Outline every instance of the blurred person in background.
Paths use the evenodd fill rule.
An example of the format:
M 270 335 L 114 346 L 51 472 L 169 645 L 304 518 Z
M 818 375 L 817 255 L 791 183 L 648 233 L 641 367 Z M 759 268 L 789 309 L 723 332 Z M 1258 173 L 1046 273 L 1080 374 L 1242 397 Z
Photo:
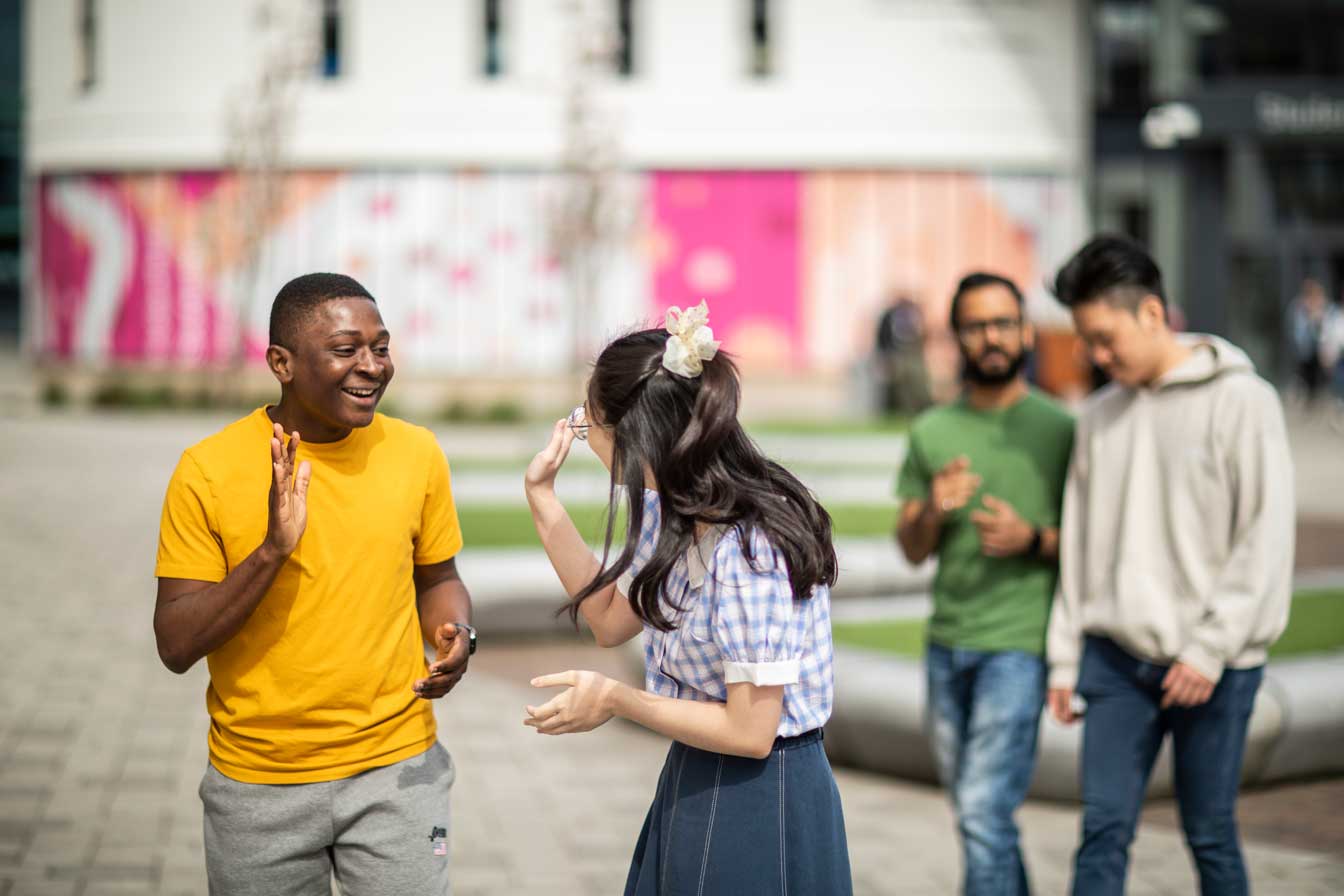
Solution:
M 1057 273 L 1054 292 L 1069 309 L 1093 362 L 1106 371 L 1111 383 L 1088 398 L 1080 414 L 1064 504 L 1060 551 L 1060 586 L 1052 607 L 1048 636 L 1049 702 L 1054 717 L 1066 724 L 1080 718 L 1075 693 L 1085 701 L 1081 767 L 1083 810 L 1081 842 L 1075 857 L 1072 891 L 1075 896 L 1122 896 L 1130 850 L 1152 765 L 1167 734 L 1172 736 L 1174 781 L 1182 825 L 1205 896 L 1234 896 L 1249 893 L 1235 813 L 1247 728 L 1268 650 L 1286 626 L 1290 600 L 1295 526 L 1292 464 L 1279 397 L 1241 350 L 1212 335 L 1172 333 L 1160 271 L 1145 249 L 1125 237 L 1100 236 L 1083 247 Z
M 713 340 L 704 303 L 695 309 L 668 311 L 665 329 L 639 331 L 615 340 L 599 353 L 583 405 L 555 425 L 550 442 L 526 471 L 525 488 L 537 532 L 577 616 L 582 616 L 602 646 L 613 647 L 644 634 L 645 689 L 632 688 L 591 671 L 574 670 L 535 678 L 533 686 L 567 688 L 545 704 L 527 707 L 526 724 L 547 735 L 586 732 L 619 715 L 673 739 L 624 887 L 627 895 L 773 896 L 852 893 L 844 819 L 838 791 L 821 740 L 834 698 L 829 589 L 838 573 L 829 516 L 797 478 L 761 455 L 736 418 L 741 390 L 736 368 Z M 585 439 L 611 473 L 608 526 L 602 558 L 595 557 L 554 492 L 555 479 L 576 437 Z M 628 506 L 627 531 L 612 561 L 614 523 L 620 503 Z
M 1307 405 L 1314 404 L 1322 388 L 1330 386 L 1330 365 L 1322 362 L 1323 348 L 1322 341 L 1329 312 L 1327 296 L 1322 284 L 1316 279 L 1304 279 L 1299 295 L 1290 303 L 1287 315 L 1287 327 L 1296 384 L 1301 388 Z
M 204 806 L 204 847 L 210 894 L 330 894 L 332 876 L 350 896 L 445 894 L 449 891 L 449 797 L 455 774 L 451 758 L 439 743 L 430 700 L 444 697 L 462 677 L 475 644 L 470 597 L 455 568 L 462 541 L 446 460 L 432 432 L 375 412 L 394 374 L 389 336 L 372 296 L 354 279 L 338 274 L 307 274 L 285 284 L 272 305 L 267 363 L 280 385 L 280 398 L 185 451 L 167 487 L 160 530 L 154 628 L 161 660 L 179 674 L 204 657 L 209 665 L 209 764 L 199 790 Z M 427 668 L 424 644 L 437 654 Z
M 1344 291 L 1342 291 L 1339 302 L 1332 305 L 1327 309 L 1322 323 L 1319 350 L 1319 359 L 1326 381 L 1331 389 L 1336 402 L 1344 402 Z
M 917 413 L 930 405 L 930 397 L 927 369 L 924 356 L 925 330 L 923 312 L 919 305 L 909 297 L 900 296 L 882 312 L 876 325 L 875 354 L 881 388 L 881 412 L 885 414 Z
M 911 564 L 938 555 L 926 659 L 928 695 L 927 726 L 940 777 L 951 798 L 963 847 L 963 894 L 1028 894 L 1030 890 L 1014 815 L 1024 799 L 1034 770 L 1040 717 L 1045 698 L 1045 636 L 1050 600 L 1055 588 L 1059 515 L 1072 440 L 1073 420 L 1063 409 L 1028 385 L 1022 369 L 1035 340 L 1020 290 L 1011 280 L 990 273 L 973 273 L 960 280 L 951 304 L 950 323 L 961 351 L 965 389 L 954 403 L 927 411 L 915 420 L 896 488 L 901 507 L 896 539 Z

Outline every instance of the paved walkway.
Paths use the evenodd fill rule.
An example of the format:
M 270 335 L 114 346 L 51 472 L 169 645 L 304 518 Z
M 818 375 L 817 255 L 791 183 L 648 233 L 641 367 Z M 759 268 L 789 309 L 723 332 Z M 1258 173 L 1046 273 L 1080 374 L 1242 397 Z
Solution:
M 217 419 L 67 417 L 0 421 L 0 713 L 0 895 L 203 894 L 199 804 L 195 792 L 205 761 L 204 667 L 174 677 L 157 662 L 150 625 L 154 541 L 163 486 L 183 446 L 216 428 Z M 453 839 L 458 894 L 593 894 L 617 892 L 667 745 L 661 738 L 618 722 L 585 736 L 543 739 L 521 725 L 522 707 L 532 697 L 524 682 L 535 672 L 620 660 L 577 645 L 484 647 L 464 685 L 437 707 L 444 741 L 458 762 Z M 857 891 L 864 894 L 944 894 L 954 892 L 958 865 L 950 817 L 941 795 L 928 788 L 841 769 L 838 775 L 846 808 Z M 1251 841 L 1248 848 L 1257 893 L 1311 896 L 1344 892 L 1344 855 L 1337 842 L 1323 838 L 1307 850 Z M 1077 826 L 1075 807 L 1032 803 L 1022 813 L 1028 859 L 1040 893 L 1063 893 Z M 1185 894 L 1195 886 L 1178 836 L 1167 824 L 1145 826 L 1135 848 L 1133 894 Z

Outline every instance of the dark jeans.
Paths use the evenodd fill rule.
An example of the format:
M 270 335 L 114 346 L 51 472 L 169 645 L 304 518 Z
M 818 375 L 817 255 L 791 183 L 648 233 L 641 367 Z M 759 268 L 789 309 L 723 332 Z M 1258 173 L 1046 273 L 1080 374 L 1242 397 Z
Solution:
M 1030 891 L 1019 845 L 1019 833 L 1013 817 L 1025 797 L 1034 769 L 1040 715 L 1045 695 L 1045 666 L 1040 656 L 1018 651 L 982 651 L 929 644 L 926 660 L 928 683 L 927 723 L 940 777 L 951 798 L 962 842 L 964 871 L 963 893 L 967 896 L 1026 896 Z
M 1149 776 L 1163 738 L 1170 732 L 1174 750 L 1174 783 L 1185 837 L 1198 868 L 1202 896 L 1239 896 L 1250 891 L 1239 844 L 1235 808 L 1247 730 L 1254 699 L 1263 675 L 1263 667 L 1225 670 L 1208 702 L 1198 707 L 1160 709 L 1161 683 L 1169 667 L 1140 661 L 1106 638 L 1087 637 L 1076 692 L 1088 702 L 1084 722 L 1082 766 L 1083 814 L 1082 842 L 1075 858 L 1073 896 L 1123 896 L 1128 857 Z

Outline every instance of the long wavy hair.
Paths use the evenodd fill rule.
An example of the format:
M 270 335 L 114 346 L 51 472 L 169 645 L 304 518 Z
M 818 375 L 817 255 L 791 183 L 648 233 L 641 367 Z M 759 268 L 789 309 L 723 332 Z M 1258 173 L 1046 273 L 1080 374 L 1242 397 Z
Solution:
M 616 339 L 600 353 L 587 388 L 588 409 L 596 421 L 611 429 L 614 445 L 602 569 L 575 597 L 569 609 L 576 626 L 579 603 L 616 580 L 631 566 L 643 524 L 645 471 L 651 472 L 662 508 L 656 551 L 634 578 L 628 599 L 635 614 L 663 632 L 675 628 L 659 598 L 670 571 L 695 541 L 696 522 L 735 526 L 752 569 L 767 569 L 774 560 L 751 555 L 751 532 L 759 528 L 773 549 L 783 555 L 794 600 L 808 599 L 816 585 L 833 585 L 838 574 L 829 514 L 795 476 L 764 456 L 737 421 L 741 384 L 736 366 L 723 351 L 704 363 L 700 377 L 682 377 L 662 367 L 667 331 L 650 328 Z M 628 506 L 624 545 L 615 560 L 609 563 L 620 501 Z

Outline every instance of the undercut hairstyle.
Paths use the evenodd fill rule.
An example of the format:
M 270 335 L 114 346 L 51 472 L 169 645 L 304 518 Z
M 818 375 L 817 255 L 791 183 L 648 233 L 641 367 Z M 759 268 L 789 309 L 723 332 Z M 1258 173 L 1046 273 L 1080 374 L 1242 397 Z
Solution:
M 838 576 L 831 517 L 806 487 L 782 466 L 766 458 L 737 421 L 740 387 L 737 367 L 723 351 L 704 363 L 700 377 L 686 377 L 671 372 L 662 363 L 669 332 L 651 328 L 616 339 L 600 353 L 587 389 L 588 407 L 613 436 L 613 458 L 601 568 L 595 578 L 579 591 L 568 608 L 576 626 L 580 602 L 616 581 L 632 564 L 644 520 L 645 470 L 652 472 L 660 504 L 660 527 L 653 557 L 635 574 L 628 599 L 637 617 L 664 632 L 675 628 L 662 599 L 663 587 L 676 563 L 694 544 L 696 521 L 735 527 L 749 565 L 758 572 L 772 567 L 777 559 L 785 565 L 794 600 L 809 599 L 817 585 L 833 586 Z M 623 544 L 612 561 L 615 519 L 622 502 L 628 509 Z M 752 531 L 761 532 L 776 556 L 752 556 Z
M 274 299 L 269 320 L 269 342 L 295 351 L 298 333 L 309 316 L 325 302 L 341 299 L 357 298 L 375 301 L 372 296 L 358 281 L 346 275 L 333 273 L 311 273 L 294 278 L 281 288 Z
M 1160 301 L 1165 312 L 1167 305 L 1160 269 L 1146 250 L 1138 243 L 1126 237 L 1108 234 L 1095 237 L 1085 245 L 1058 271 L 1052 291 L 1059 301 L 1070 308 L 1097 301 L 1135 313 L 1145 297 L 1151 294 Z
M 987 286 L 998 285 L 1007 289 L 1013 296 L 1017 303 L 1020 312 L 1024 311 L 1025 304 L 1023 294 L 1013 281 L 1000 275 L 988 272 L 976 271 L 965 276 L 958 284 L 950 305 L 949 318 L 950 327 L 955 332 L 959 325 L 959 313 L 963 296 L 967 293 Z

